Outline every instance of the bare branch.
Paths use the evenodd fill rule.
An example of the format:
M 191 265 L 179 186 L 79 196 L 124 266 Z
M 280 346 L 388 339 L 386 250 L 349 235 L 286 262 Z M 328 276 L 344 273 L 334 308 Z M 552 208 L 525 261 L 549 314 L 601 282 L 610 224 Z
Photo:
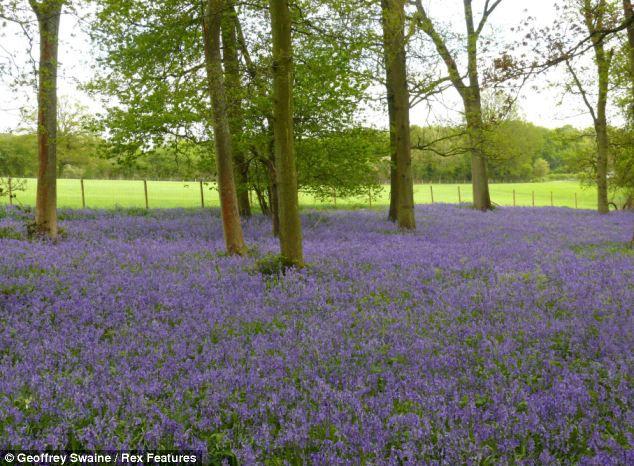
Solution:
M 565 63 L 569 72 L 573 78 L 573 80 L 582 97 L 584 102 L 590 113 L 592 117 L 595 122 L 597 121 L 597 117 L 593 106 L 589 100 L 588 95 L 576 72 L 575 73 L 574 67 L 570 64 L 570 60 L 566 60 Z
M 441 36 L 436 30 L 431 20 L 428 16 L 426 11 L 422 4 L 421 0 L 415 0 L 415 4 L 418 12 L 418 23 L 421 30 L 431 38 L 438 52 L 445 64 L 447 68 L 449 76 L 453 84 L 461 95 L 464 95 L 465 87 L 466 87 L 462 79 L 456 63 L 454 59 Z

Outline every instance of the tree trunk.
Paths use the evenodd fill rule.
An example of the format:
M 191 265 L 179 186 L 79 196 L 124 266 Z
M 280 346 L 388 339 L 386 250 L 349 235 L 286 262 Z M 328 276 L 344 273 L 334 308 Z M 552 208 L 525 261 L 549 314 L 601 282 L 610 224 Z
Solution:
M 396 135 L 395 130 L 397 126 L 394 113 L 394 93 L 391 85 L 392 81 L 391 71 L 388 65 L 389 59 L 388 51 L 390 46 L 385 25 L 383 26 L 383 43 L 384 59 L 386 75 L 386 87 L 388 114 L 390 145 L 390 201 L 388 215 L 388 221 L 397 222 L 398 188 L 397 174 L 396 170 L 397 158 L 397 152 Z M 382 8 L 385 9 L 385 0 L 382 0 Z M 385 18 L 382 19 L 385 23 Z
M 273 105 L 274 125 L 275 165 L 278 184 L 278 191 L 279 232 L 282 262 L 288 266 L 303 267 L 302 233 L 298 202 L 297 176 L 295 162 L 292 99 L 293 73 L 292 75 L 293 59 L 291 36 L 291 23 L 288 0 L 270 0 L 270 8 L 273 45 Z
M 245 255 L 247 250 L 243 237 L 239 214 L 236 189 L 234 180 L 232 146 L 231 136 L 229 126 L 220 47 L 220 34 L 224 3 L 224 0 L 208 0 L 206 7 L 203 25 L 207 77 L 212 106 L 219 194 L 220 200 L 224 234 L 227 251 L 231 254 Z
M 488 184 L 487 159 L 484 150 L 484 130 L 481 99 L 481 91 L 478 72 L 478 43 L 479 35 L 474 26 L 471 0 L 464 0 L 464 11 L 467 34 L 467 70 L 469 82 L 469 86 L 463 89 L 462 96 L 464 103 L 466 122 L 471 154 L 473 200 L 475 208 L 484 211 L 492 209 Z
M 390 137 L 392 150 L 390 219 L 394 220 L 394 213 L 400 228 L 409 229 L 415 229 L 414 201 L 413 196 L 413 182 L 411 164 L 411 153 L 409 115 L 409 96 L 407 80 L 404 27 L 405 21 L 404 0 L 382 0 L 382 13 L 384 53 L 386 72 L 386 83 L 388 98 L 388 111 L 390 115 Z
M 587 28 L 592 35 L 592 42 L 595 54 L 595 62 L 598 78 L 598 94 L 596 114 L 593 114 L 597 145 L 597 166 L 596 170 L 598 205 L 598 212 L 603 213 L 609 213 L 607 172 L 608 168 L 609 140 L 607 124 L 607 106 L 609 87 L 609 70 L 611 65 L 612 51 L 606 52 L 603 39 L 598 33 L 603 29 L 603 17 L 608 14 L 604 3 L 600 3 L 597 10 L 586 0 L 584 7 L 584 16 Z M 591 16 L 594 10 L 600 16 L 596 20 Z
M 595 128 L 597 140 L 597 170 L 596 174 L 597 178 L 598 210 L 601 213 L 609 213 L 608 196 L 607 171 L 609 147 L 609 140 L 607 128 L 607 123 L 604 118 L 595 122 Z
M 484 142 L 481 102 L 478 94 L 476 97 L 467 96 L 464 101 L 466 117 L 468 139 L 471 157 L 472 187 L 474 208 L 484 211 L 492 208 L 489 192 L 486 155 L 483 150 Z M 465 92 L 469 93 L 470 89 Z
M 628 56 L 630 80 L 631 98 L 630 96 L 629 115 L 630 125 L 634 125 L 634 20 L 634 9 L 630 0 L 623 0 L 623 4 L 625 21 L 629 24 L 627 25 L 628 49 Z
M 55 239 L 57 235 L 56 189 L 57 105 L 58 36 L 63 1 L 53 0 L 45 2 L 38 2 L 31 0 L 31 5 L 38 19 L 40 42 L 40 52 L 38 76 L 38 159 L 39 163 L 37 180 L 35 226 L 36 233 Z
M 279 201 L 278 179 L 275 164 L 275 147 L 274 138 L 271 136 L 269 151 L 269 158 L 267 161 L 267 167 L 269 183 L 268 192 L 269 192 L 270 210 L 272 225 L 272 232 L 274 236 L 279 238 L 280 232 Z
M 241 217 L 250 217 L 252 212 L 249 200 L 248 171 L 245 154 L 242 147 L 243 119 L 242 111 L 243 95 L 239 64 L 236 28 L 237 15 L 234 5 L 234 0 L 228 0 L 222 22 L 221 29 L 223 48 L 224 74 L 228 108 L 229 126 L 232 139 L 233 156 L 235 167 L 235 176 L 237 187 L 238 209 Z

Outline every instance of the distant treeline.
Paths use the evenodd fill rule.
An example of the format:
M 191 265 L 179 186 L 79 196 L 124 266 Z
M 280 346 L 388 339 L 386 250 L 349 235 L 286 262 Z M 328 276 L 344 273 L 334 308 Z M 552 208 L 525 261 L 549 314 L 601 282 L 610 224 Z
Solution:
M 496 122 L 487 132 L 485 149 L 489 158 L 489 177 L 494 180 L 525 181 L 573 173 L 581 173 L 587 168 L 584 161 L 590 160 L 596 149 L 591 131 L 579 130 L 570 126 L 550 130 L 521 120 Z M 121 158 L 110 152 L 106 143 L 100 137 L 84 134 L 76 135 L 66 134 L 58 142 L 58 176 L 64 178 L 91 178 L 212 179 L 216 176 L 213 143 L 180 141 L 137 154 L 133 157 Z M 371 186 L 389 180 L 389 134 L 385 131 L 358 128 L 298 141 L 297 148 L 300 182 L 304 188 L 325 193 Z M 469 149 L 463 128 L 444 126 L 413 127 L 411 131 L 413 176 L 415 180 L 469 181 L 471 176 Z M 37 143 L 35 134 L 0 134 L 0 176 L 35 177 L 37 170 Z

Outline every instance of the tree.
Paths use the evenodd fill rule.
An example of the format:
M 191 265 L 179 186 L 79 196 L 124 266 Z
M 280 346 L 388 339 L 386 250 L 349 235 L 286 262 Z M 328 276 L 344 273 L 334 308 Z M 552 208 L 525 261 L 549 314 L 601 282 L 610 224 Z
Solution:
M 247 250 L 243 237 L 238 208 L 238 204 L 234 178 L 232 142 L 230 133 L 221 57 L 220 35 L 224 4 L 224 0 L 208 0 L 203 21 L 206 67 L 213 114 L 214 137 L 216 149 L 216 160 L 218 179 L 218 185 L 225 241 L 227 249 L 230 254 L 245 255 Z
M 153 1 L 103 0 L 96 4 L 96 17 L 91 34 L 99 48 L 99 67 L 97 78 L 91 87 L 102 96 L 107 112 L 101 121 L 108 135 L 110 153 L 119 159 L 141 164 L 159 147 L 173 146 L 175 141 L 186 140 L 192 144 L 213 145 L 211 122 L 204 82 L 204 66 L 200 23 L 202 15 L 197 1 L 157 0 Z M 304 155 L 301 142 L 358 128 L 355 112 L 363 103 L 370 78 L 365 61 L 367 50 L 367 15 L 349 7 L 350 1 L 324 3 L 298 0 L 291 11 L 294 26 L 293 103 L 293 126 L 297 148 L 298 170 L 310 169 L 310 165 L 298 161 Z M 225 3 L 222 27 L 225 89 L 237 182 L 238 202 L 241 198 L 241 163 L 237 158 L 243 153 L 249 188 L 253 190 L 263 211 L 271 215 L 276 226 L 277 195 L 273 128 L 271 31 L 262 25 L 268 21 L 268 2 Z M 333 184 L 334 177 L 322 170 L 320 177 L 298 172 L 298 187 L 308 186 L 313 190 L 321 182 L 324 189 Z M 235 58 L 232 43 L 235 32 L 239 76 L 235 75 Z M 366 165 L 359 163 L 359 171 Z
M 35 231 L 54 240 L 57 236 L 56 188 L 57 172 L 56 150 L 57 146 L 57 82 L 58 60 L 58 43 L 61 14 L 64 0 L 47 0 L 39 2 L 34 0 L 30 0 L 30 4 L 38 19 L 40 46 L 40 52 L 38 72 L 38 155 L 39 165 L 37 182 L 35 222 Z
M 624 24 L 626 25 L 627 41 L 626 49 L 627 51 L 627 59 L 631 98 L 629 108 L 629 114 L 630 124 L 634 119 L 634 9 L 631 0 L 623 0 L 623 12 Z
M 608 196 L 608 182 L 607 178 L 609 149 L 610 145 L 608 129 L 607 112 L 608 96 L 610 80 L 610 70 L 615 50 L 609 48 L 608 39 L 602 32 L 611 26 L 613 6 L 608 0 L 577 0 L 576 5 L 577 13 L 589 35 L 594 53 L 594 62 L 596 75 L 596 103 L 591 102 L 591 96 L 581 75 L 579 69 L 571 59 L 565 59 L 566 67 L 571 76 L 574 87 L 580 95 L 592 118 L 596 137 L 596 144 L 597 152 L 595 164 L 595 171 L 598 199 L 598 212 L 603 213 L 609 213 Z
M 382 10 L 383 39 L 389 121 L 390 125 L 391 157 L 391 196 L 389 216 L 390 220 L 397 221 L 400 228 L 409 229 L 415 229 L 414 203 L 412 170 L 409 115 L 409 96 L 407 78 L 405 43 L 405 0 L 381 0 Z
M 487 210 L 492 208 L 489 191 L 487 169 L 487 160 L 484 148 L 484 131 L 481 95 L 481 87 L 478 66 L 478 43 L 483 30 L 490 16 L 503 0 L 486 0 L 480 20 L 476 26 L 474 22 L 472 0 L 464 0 L 464 16 L 467 33 L 466 39 L 467 67 L 466 75 L 469 82 L 464 81 L 463 75 L 459 70 L 456 58 L 447 45 L 447 40 L 438 31 L 428 14 L 421 0 L 416 0 L 419 27 L 432 41 L 439 55 L 445 64 L 450 80 L 462 99 L 464 107 L 467 132 L 471 155 L 471 166 L 474 206 L 481 210 Z
M 275 161 L 278 186 L 278 204 L 279 212 L 281 257 L 284 265 L 290 266 L 303 267 L 302 233 L 298 202 L 297 177 L 295 162 L 292 101 L 293 85 L 293 52 L 291 38 L 291 21 L 288 0 L 270 0 L 270 7 L 273 53 L 273 106 Z
M 238 18 L 235 6 L 235 0 L 227 0 L 224 11 L 221 28 L 223 51 L 224 74 L 228 107 L 228 120 L 232 141 L 233 157 L 237 190 L 237 198 L 239 213 L 241 217 L 251 217 L 248 183 L 248 167 L 245 154 L 243 136 L 244 119 L 242 113 L 242 107 L 244 102 L 238 50 Z
M 542 158 L 538 158 L 533 165 L 533 174 L 535 178 L 540 179 L 544 178 L 549 173 L 550 169 L 548 162 Z
M 21 14 L 29 8 L 37 18 L 39 37 L 39 63 L 33 66 L 37 72 L 38 125 L 37 129 L 38 151 L 38 164 L 35 221 L 33 232 L 53 239 L 57 238 L 56 181 L 57 108 L 58 39 L 61 15 L 67 0 L 28 0 L 28 7 L 24 7 L 17 1 L 8 2 L 0 8 L 0 18 L 16 23 L 31 41 L 31 21 Z

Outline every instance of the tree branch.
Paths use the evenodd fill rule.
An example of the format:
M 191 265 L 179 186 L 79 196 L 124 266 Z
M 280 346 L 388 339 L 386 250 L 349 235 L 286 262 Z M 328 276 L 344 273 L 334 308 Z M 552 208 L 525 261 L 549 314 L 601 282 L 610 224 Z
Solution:
M 455 87 L 462 96 L 464 96 L 465 89 L 465 85 L 462 79 L 455 60 L 448 49 L 443 39 L 436 30 L 431 20 L 428 16 L 426 11 L 422 4 L 421 0 L 415 0 L 415 5 L 418 12 L 418 23 L 421 30 L 431 38 L 439 54 L 446 65 L 450 79 Z
M 577 74 L 571 64 L 569 60 L 566 60 L 565 63 L 581 95 L 586 106 L 589 110 L 594 122 L 596 122 L 597 118 L 595 111 L 593 106 L 589 100 L 587 93 Z

